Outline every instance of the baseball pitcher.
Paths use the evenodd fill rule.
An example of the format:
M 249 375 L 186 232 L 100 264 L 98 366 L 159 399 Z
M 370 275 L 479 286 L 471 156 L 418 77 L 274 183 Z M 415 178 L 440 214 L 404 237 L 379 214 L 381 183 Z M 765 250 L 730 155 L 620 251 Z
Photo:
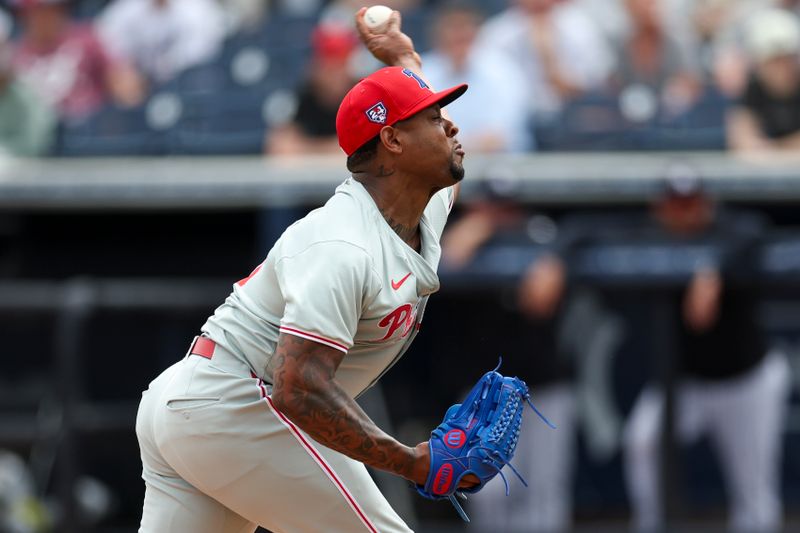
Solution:
M 465 84 L 434 93 L 421 75 L 421 64 L 410 39 L 400 31 L 399 13 L 392 14 L 387 31 L 377 34 L 365 26 L 362 9 L 356 16 L 359 33 L 373 55 L 389 65 L 359 82 L 345 97 L 337 114 L 337 134 L 351 173 L 326 204 L 288 228 L 254 272 L 233 286 L 233 292 L 205 323 L 184 358 L 158 376 L 143 395 L 136 424 L 146 489 L 140 532 L 250 533 L 259 525 L 276 532 L 404 532 L 411 531 L 385 500 L 368 474 L 364 464 L 402 476 L 420 487 L 430 486 L 431 448 L 428 441 L 409 447 L 378 428 L 353 400 L 381 377 L 407 349 L 419 329 L 428 297 L 438 289 L 439 240 L 464 175 L 463 152 L 457 139 L 458 127 L 442 113 L 442 107 L 466 92 Z M 468 490 L 480 484 L 478 478 L 464 470 L 452 483 Z M 437 477 L 437 490 L 450 480 Z

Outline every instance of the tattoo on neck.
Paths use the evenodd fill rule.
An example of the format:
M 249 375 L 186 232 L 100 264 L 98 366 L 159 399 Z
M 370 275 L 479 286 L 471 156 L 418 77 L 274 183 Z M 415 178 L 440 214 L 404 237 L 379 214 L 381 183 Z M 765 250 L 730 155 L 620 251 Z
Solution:
M 386 221 L 396 234 L 407 243 L 414 248 L 417 248 L 419 243 L 419 226 L 418 224 L 413 227 L 410 227 L 396 221 L 382 210 L 380 211 Z
M 393 175 L 395 173 L 395 169 L 386 169 L 383 164 L 381 164 L 378 170 L 377 177 L 385 177 Z

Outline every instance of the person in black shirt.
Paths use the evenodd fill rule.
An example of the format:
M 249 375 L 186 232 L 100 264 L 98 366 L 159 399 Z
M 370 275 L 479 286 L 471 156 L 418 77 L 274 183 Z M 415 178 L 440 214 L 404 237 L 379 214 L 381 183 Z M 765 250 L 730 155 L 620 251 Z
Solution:
M 487 268 L 493 271 L 514 269 L 513 278 L 499 288 L 481 283 L 472 284 L 469 292 L 458 296 L 458 304 L 448 317 L 463 325 L 454 351 L 464 361 L 478 361 L 476 370 L 492 364 L 502 355 L 501 374 L 521 377 L 529 385 L 535 405 L 559 427 L 556 431 L 534 421 L 524 422 L 513 464 L 530 485 L 527 489 L 511 480 L 510 495 L 506 496 L 504 483 L 499 477 L 468 503 L 474 508 L 472 526 L 478 531 L 500 531 L 551 532 L 569 530 L 572 519 L 572 470 L 576 455 L 575 434 L 577 419 L 573 364 L 562 343 L 562 326 L 567 305 L 568 277 L 563 247 L 556 237 L 557 228 L 551 219 L 541 214 L 530 214 L 516 198 L 513 185 L 497 179 L 484 182 L 482 194 L 468 205 L 460 218 L 452 224 L 442 239 L 442 275 L 482 275 L 475 269 Z M 505 249 L 509 254 L 529 252 L 522 260 L 492 254 Z M 521 265 L 528 265 L 520 277 L 515 276 Z
M 772 150 L 796 150 L 800 148 L 800 23 L 795 15 L 786 11 L 771 9 L 758 14 L 747 28 L 748 49 L 752 67 L 746 90 L 737 105 L 733 107 L 728 116 L 727 129 L 728 144 L 731 149 L 742 152 Z
M 765 224 L 753 214 L 721 211 L 705 192 L 696 178 L 684 174 L 669 179 L 666 193 L 654 204 L 655 227 L 647 237 L 671 243 L 676 247 L 694 247 L 712 250 L 696 262 L 688 283 L 676 293 L 674 302 L 679 376 L 675 391 L 675 436 L 682 444 L 707 435 L 719 458 L 730 499 L 730 524 L 734 530 L 752 532 L 779 531 L 781 522 L 781 501 L 779 491 L 780 449 L 789 384 L 788 362 L 783 354 L 767 349 L 756 315 L 756 288 L 751 277 L 756 246 Z M 626 477 L 634 515 L 634 525 L 640 530 L 656 530 L 663 527 L 659 491 L 659 459 L 664 403 L 662 391 L 653 384 L 645 387 L 634 407 L 624 432 Z

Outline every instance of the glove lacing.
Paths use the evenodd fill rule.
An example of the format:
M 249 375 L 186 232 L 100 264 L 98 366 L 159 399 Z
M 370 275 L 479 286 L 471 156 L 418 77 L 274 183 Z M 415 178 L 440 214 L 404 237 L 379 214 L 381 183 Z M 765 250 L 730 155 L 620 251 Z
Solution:
M 481 462 L 494 468 L 504 482 L 506 496 L 510 496 L 510 486 L 507 478 L 502 471 L 504 464 L 508 466 L 524 486 L 528 488 L 528 483 L 511 462 L 506 459 L 510 451 L 514 449 L 519 438 L 520 425 L 516 425 L 514 431 L 505 448 L 504 453 L 497 449 L 481 446 L 472 448 L 472 450 L 481 450 L 486 453 Z M 490 442 L 498 442 L 504 437 L 509 425 L 515 416 L 520 402 L 520 398 L 524 398 L 526 402 L 542 420 L 552 429 L 558 429 L 534 406 L 529 393 L 523 395 L 517 391 L 512 402 L 507 403 L 497 425 L 493 428 L 487 437 Z M 470 522 L 470 519 L 454 495 L 447 497 L 465 522 Z M 453 457 L 451 461 L 460 462 L 467 470 L 469 465 L 463 465 L 462 460 L 477 459 L 468 455 Z M 456 494 L 466 500 L 466 495 L 460 491 L 456 491 Z M 442 437 L 440 430 L 437 436 Z M 479 403 L 476 399 L 475 406 Z
M 557 428 L 534 405 L 526 385 L 519 378 L 514 378 L 515 389 L 512 401 L 506 403 L 498 421 L 487 437 L 488 442 L 499 442 L 504 438 L 509 427 L 516 417 L 520 401 L 524 398 L 526 402 L 544 423 L 553 429 Z M 515 424 L 514 431 L 506 443 L 505 448 L 502 452 L 498 449 L 479 446 L 471 449 L 484 451 L 484 457 L 480 459 L 481 463 L 493 467 L 504 481 L 506 496 L 510 496 L 510 488 L 507 478 L 502 471 L 502 467 L 507 464 L 523 485 L 528 488 L 528 484 L 524 478 L 507 458 L 515 448 L 520 432 L 520 424 Z M 458 501 L 456 495 L 466 500 L 466 496 L 462 491 L 456 490 L 448 498 L 462 519 L 466 522 L 470 522 L 469 518 Z M 487 384 L 479 396 L 473 402 L 473 409 L 478 408 L 481 402 L 485 399 L 490 387 Z M 450 461 L 459 462 L 468 470 L 470 464 L 464 465 L 463 460 L 479 459 L 477 457 L 466 455 L 454 457 Z M 441 439 L 444 434 L 442 428 L 436 428 L 431 434 Z M 501 356 L 494 372 L 498 371 L 502 364 Z M 524 395 L 520 390 L 525 390 Z

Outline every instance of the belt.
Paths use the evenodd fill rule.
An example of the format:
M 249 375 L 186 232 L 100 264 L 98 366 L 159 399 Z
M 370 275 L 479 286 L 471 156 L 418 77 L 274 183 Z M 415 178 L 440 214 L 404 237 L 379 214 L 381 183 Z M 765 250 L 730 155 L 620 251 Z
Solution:
M 187 352 L 187 356 L 196 355 L 209 360 L 213 360 L 213 366 L 226 372 L 242 377 L 257 377 L 246 361 L 234 356 L 223 347 L 216 344 L 212 339 L 202 336 L 195 336 Z
M 217 345 L 214 341 L 207 337 L 199 336 L 195 336 L 186 355 L 197 355 L 211 360 Z

